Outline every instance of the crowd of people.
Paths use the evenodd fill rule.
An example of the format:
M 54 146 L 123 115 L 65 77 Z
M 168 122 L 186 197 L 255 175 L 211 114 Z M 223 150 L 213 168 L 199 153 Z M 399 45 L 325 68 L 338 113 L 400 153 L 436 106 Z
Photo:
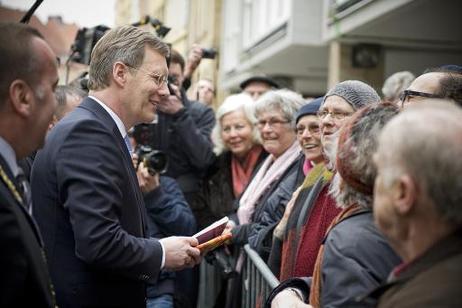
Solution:
M 365 81 L 347 80 L 334 85 L 323 96 L 308 100 L 290 89 L 281 89 L 276 81 L 266 76 L 253 76 L 241 82 L 241 93 L 229 95 L 214 112 L 215 87 L 209 79 L 198 80 L 192 97 L 186 95 L 194 71 L 201 61 L 202 49 L 195 44 L 186 60 L 151 32 L 128 25 L 107 31 L 92 50 L 87 89 L 58 85 L 58 62 L 50 46 L 37 30 L 24 24 L 0 23 L 0 234 L 2 274 L 0 280 L 0 307 L 197 307 L 240 307 L 245 244 L 254 249 L 281 283 L 259 305 L 267 307 L 462 307 L 462 166 L 458 159 L 462 153 L 462 66 L 451 65 L 429 68 L 416 78 L 409 72 L 398 72 L 385 80 L 382 97 Z M 224 232 L 233 235 L 225 244 L 203 255 L 193 234 L 225 216 L 229 218 Z M 145 158 L 159 150 L 168 160 L 160 170 L 152 167 Z M 205 290 L 204 279 L 214 279 L 213 290 Z

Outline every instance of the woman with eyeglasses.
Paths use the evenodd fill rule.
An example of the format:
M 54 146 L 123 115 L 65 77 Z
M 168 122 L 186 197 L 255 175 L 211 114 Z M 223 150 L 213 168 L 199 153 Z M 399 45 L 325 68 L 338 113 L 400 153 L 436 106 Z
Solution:
M 320 125 L 317 113 L 323 98 L 322 97 L 314 100 L 304 105 L 296 115 L 295 126 L 296 137 L 303 154 L 303 168 L 291 177 L 301 176 L 296 182 L 297 185 L 301 184 L 302 179 L 317 165 L 324 161 L 320 139 Z M 288 176 L 279 186 L 277 191 L 273 196 L 269 198 L 260 219 L 254 223 L 251 229 L 248 241 L 251 247 L 254 249 L 266 260 L 272 247 L 273 241 L 273 231 L 276 226 L 279 226 L 279 222 L 283 216 L 287 202 L 290 198 L 295 188 L 292 180 Z M 286 195 L 282 203 L 280 196 Z
M 248 242 L 249 233 L 254 222 L 259 220 L 267 202 L 281 184 L 287 177 L 301 173 L 304 160 L 300 147 L 296 139 L 295 125 L 295 115 L 304 103 L 303 98 L 297 93 L 287 90 L 268 91 L 255 102 L 255 113 L 263 147 L 269 154 L 258 171 L 241 196 L 236 216 L 231 219 L 227 227 L 233 236 L 232 241 L 234 245 L 243 246 Z M 292 190 L 288 195 L 287 201 L 296 186 L 292 183 Z M 297 182 L 297 176 L 291 180 Z
M 229 216 L 230 220 L 225 231 L 232 233 L 232 240 L 233 247 L 239 256 L 235 266 L 237 273 L 241 271 L 244 260 L 242 251 L 239 255 L 240 248 L 247 244 L 250 231 L 253 225 L 260 220 L 265 208 L 271 203 L 271 207 L 288 201 L 292 193 L 303 179 L 303 169 L 304 157 L 296 139 L 295 124 L 295 118 L 298 111 L 305 103 L 302 97 L 294 91 L 285 90 L 271 90 L 262 95 L 255 103 L 255 115 L 257 119 L 257 127 L 259 131 L 263 147 L 269 154 L 240 197 L 236 214 Z M 228 296 L 227 308 L 239 306 L 240 298 L 238 294 L 242 286 L 239 276 L 231 281 Z

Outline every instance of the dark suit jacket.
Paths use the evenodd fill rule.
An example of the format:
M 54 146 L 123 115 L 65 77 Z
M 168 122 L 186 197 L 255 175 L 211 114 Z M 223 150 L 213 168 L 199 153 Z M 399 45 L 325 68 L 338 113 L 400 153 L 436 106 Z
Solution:
M 146 238 L 146 210 L 131 159 L 123 139 L 113 119 L 100 105 L 90 98 L 86 98 L 74 111 L 56 125 L 49 134 L 44 149 L 38 152 L 33 167 L 31 181 L 35 216 L 42 232 L 49 261 L 51 275 L 56 288 L 58 305 L 62 307 L 87 307 L 91 306 L 106 307 L 145 307 L 145 282 L 155 283 L 159 272 L 162 256 L 162 249 L 158 240 Z
M 52 292 L 51 281 L 48 272 L 43 250 L 41 239 L 36 225 L 31 217 L 21 203 L 15 199 L 13 194 L 4 180 L 0 178 L 0 245 L 1 249 L 0 256 L 0 307 L 54 307 L 54 299 Z M 6 163 L 0 155 L 0 165 L 10 182 L 14 183 L 14 178 L 9 168 Z

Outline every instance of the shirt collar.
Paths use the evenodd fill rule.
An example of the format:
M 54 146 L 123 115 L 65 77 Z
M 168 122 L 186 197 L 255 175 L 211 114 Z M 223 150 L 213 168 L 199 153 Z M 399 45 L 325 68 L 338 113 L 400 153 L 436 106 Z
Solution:
M 13 149 L 8 142 L 1 137 L 0 138 L 0 154 L 5 160 L 11 171 L 15 177 L 18 175 L 18 167 L 16 159 L 16 155 Z
M 94 100 L 104 108 L 109 114 L 114 121 L 123 138 L 125 138 L 127 134 L 127 132 L 125 126 L 122 121 L 116 113 L 104 103 L 95 97 L 94 96 L 90 96 L 88 97 Z

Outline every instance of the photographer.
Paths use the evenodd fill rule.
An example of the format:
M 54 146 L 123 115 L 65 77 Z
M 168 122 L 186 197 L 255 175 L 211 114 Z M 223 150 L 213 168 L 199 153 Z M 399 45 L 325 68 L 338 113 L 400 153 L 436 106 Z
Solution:
M 159 175 L 165 171 L 167 161 L 160 159 L 154 159 L 154 164 L 145 163 L 142 157 L 149 157 L 153 152 L 149 153 L 149 149 L 144 148 L 144 153 L 141 147 L 135 146 L 136 142 L 131 137 L 132 146 L 137 149 L 133 158 L 134 165 L 137 171 L 137 176 L 141 191 L 142 191 L 148 216 L 148 233 L 150 237 L 157 238 L 162 238 L 170 236 L 183 235 L 191 236 L 196 231 L 196 223 L 193 215 L 178 185 L 174 179 Z M 147 285 L 147 307 L 174 307 L 173 295 L 175 290 L 175 273 L 167 271 L 162 271 L 156 283 Z
M 196 101 L 189 101 L 181 88 L 183 80 L 184 58 L 176 51 L 172 49 L 169 71 L 170 86 L 174 92 L 161 100 L 158 106 L 158 122 L 153 127 L 153 132 L 150 146 L 166 153 L 171 163 L 166 175 L 176 179 L 189 204 L 194 212 L 194 202 L 195 196 L 201 187 L 201 180 L 204 173 L 213 161 L 214 157 L 210 135 L 215 122 L 215 117 L 212 109 Z
M 184 68 L 182 88 L 186 91 L 190 88 L 192 76 L 202 60 L 203 59 L 215 59 L 217 51 L 213 48 L 202 48 L 197 44 L 193 44 L 188 56 L 188 58 Z

